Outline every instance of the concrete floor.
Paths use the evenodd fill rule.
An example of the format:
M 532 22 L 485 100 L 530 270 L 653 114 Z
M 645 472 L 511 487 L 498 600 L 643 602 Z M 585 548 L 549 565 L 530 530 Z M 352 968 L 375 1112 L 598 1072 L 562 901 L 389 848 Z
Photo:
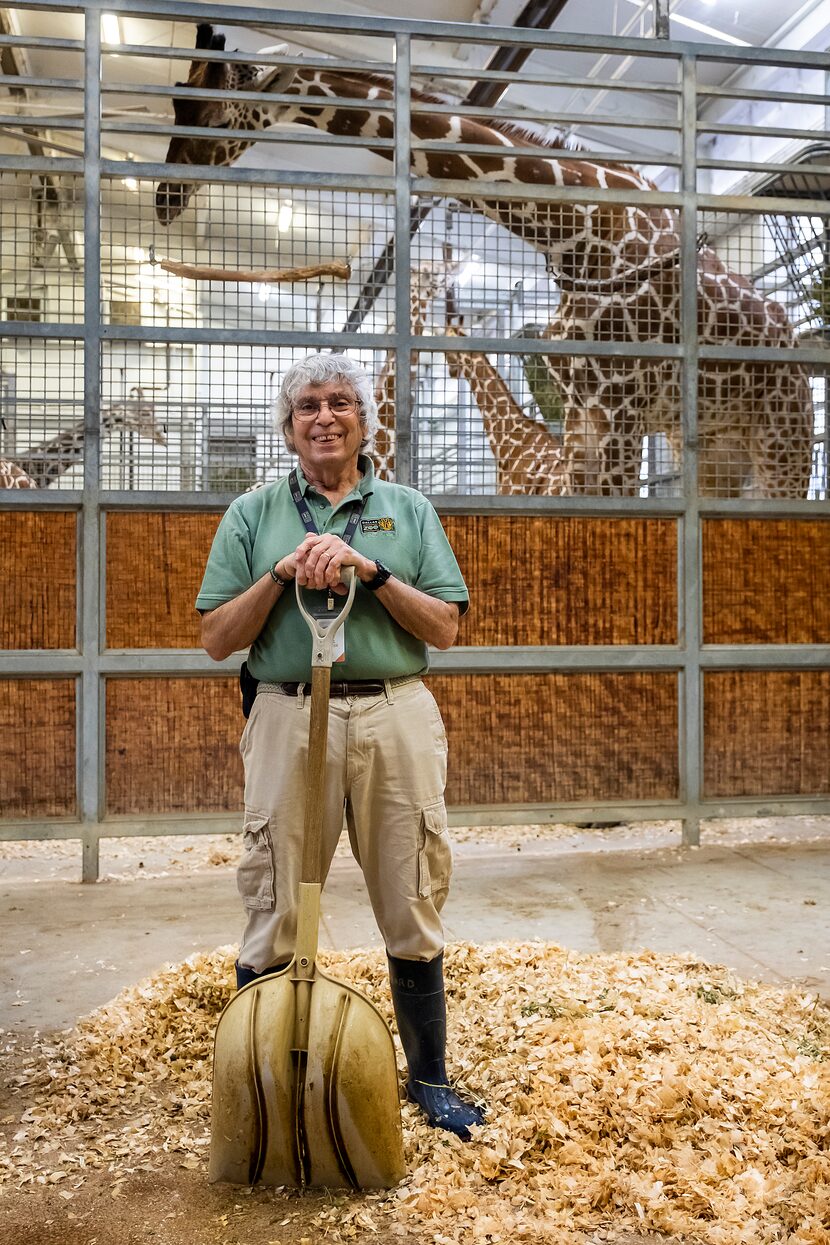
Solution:
M 608 835 L 600 852 L 586 835 L 568 842 L 514 841 L 510 847 L 468 842 L 456 846 L 456 878 L 444 916 L 448 940 L 485 941 L 547 939 L 581 951 L 653 951 L 679 953 L 726 965 L 740 975 L 779 984 L 797 984 L 830 999 L 830 832 L 818 834 L 718 844 L 689 850 L 635 837 L 618 846 Z M 61 873 L 35 878 L 16 861 L 0 860 L 0 937 L 5 971 L 0 979 L 0 1030 L 23 1033 L 63 1028 L 160 966 L 238 939 L 242 920 L 231 866 L 83 885 Z M 380 944 L 360 875 L 351 859 L 337 858 L 324 894 L 321 945 L 335 948 Z

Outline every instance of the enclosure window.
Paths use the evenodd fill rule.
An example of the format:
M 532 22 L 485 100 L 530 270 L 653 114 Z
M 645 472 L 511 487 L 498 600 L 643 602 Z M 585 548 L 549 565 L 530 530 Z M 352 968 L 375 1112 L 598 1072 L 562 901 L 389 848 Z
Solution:
M 41 299 L 30 297 L 6 297 L 6 321 L 40 322 L 42 318 L 41 309 Z
M 137 300 L 133 301 L 113 300 L 110 303 L 110 323 L 114 325 L 127 326 L 141 326 L 141 302 Z
M 235 437 L 217 436 L 208 436 L 208 454 L 206 474 L 206 486 L 209 491 L 240 493 L 250 488 L 256 482 L 256 436 Z

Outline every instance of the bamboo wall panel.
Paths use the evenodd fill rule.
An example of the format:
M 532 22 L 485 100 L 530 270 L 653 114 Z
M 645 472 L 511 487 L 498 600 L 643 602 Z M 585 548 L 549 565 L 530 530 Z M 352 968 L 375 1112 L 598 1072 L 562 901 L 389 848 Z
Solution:
M 830 643 L 830 519 L 706 519 L 702 526 L 703 568 L 703 612 L 704 642 L 715 644 L 756 643 Z
M 706 797 L 785 795 L 830 795 L 830 670 L 810 671 L 707 671 L 704 682 L 704 792 Z
M 218 678 L 173 678 L 108 679 L 106 686 L 107 722 L 106 770 L 106 807 L 109 815 L 238 810 L 242 808 L 242 769 L 238 746 L 244 724 L 236 679 Z
M 635 672 L 532 675 L 495 675 L 436 676 L 428 680 L 445 719 L 449 742 L 448 802 L 455 805 L 665 799 L 678 797 L 678 686 L 676 674 Z
M 75 705 L 75 683 L 73 679 L 0 679 L 0 817 L 10 820 L 76 816 Z
M 106 643 L 108 648 L 199 648 L 199 618 L 194 606 L 213 537 L 221 517 L 219 513 L 112 513 L 107 514 L 106 543 L 107 586 L 106 591 Z
M 13 510 L 0 513 L 0 573 L 3 585 L 0 594 L 0 649 L 73 649 L 76 643 L 76 514 L 64 512 L 50 513 Z
M 442 520 L 471 592 L 471 611 L 462 623 L 459 644 L 476 645 L 677 644 L 677 524 L 673 519 L 522 516 L 451 516 Z
M 676 521 L 660 519 L 617 519 L 498 516 L 446 516 L 443 522 L 472 592 L 473 604 L 458 641 L 467 645 L 668 644 L 677 643 Z M 198 647 L 198 618 L 193 607 L 219 514 L 111 513 L 107 518 L 107 644 L 109 648 Z

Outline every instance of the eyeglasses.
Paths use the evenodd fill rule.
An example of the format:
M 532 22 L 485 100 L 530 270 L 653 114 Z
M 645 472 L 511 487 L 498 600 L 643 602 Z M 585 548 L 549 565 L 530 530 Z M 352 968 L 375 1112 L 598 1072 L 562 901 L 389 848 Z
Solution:
M 327 406 L 331 414 L 341 416 L 353 414 L 357 408 L 357 400 L 344 397 L 336 397 L 330 400 L 317 401 L 313 399 L 305 400 L 293 407 L 292 415 L 301 420 L 312 420 L 318 416 L 323 406 Z

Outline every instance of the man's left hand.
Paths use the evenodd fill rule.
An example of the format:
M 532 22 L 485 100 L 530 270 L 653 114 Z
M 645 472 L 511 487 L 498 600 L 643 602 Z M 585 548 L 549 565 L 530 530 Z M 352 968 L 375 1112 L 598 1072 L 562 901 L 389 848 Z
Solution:
M 358 577 L 364 580 L 370 580 L 376 572 L 375 563 L 355 550 L 338 536 L 331 533 L 309 537 L 296 552 L 296 577 L 300 586 L 321 590 L 329 589 L 338 594 L 345 594 L 348 587 L 341 581 L 344 567 L 353 566 Z

